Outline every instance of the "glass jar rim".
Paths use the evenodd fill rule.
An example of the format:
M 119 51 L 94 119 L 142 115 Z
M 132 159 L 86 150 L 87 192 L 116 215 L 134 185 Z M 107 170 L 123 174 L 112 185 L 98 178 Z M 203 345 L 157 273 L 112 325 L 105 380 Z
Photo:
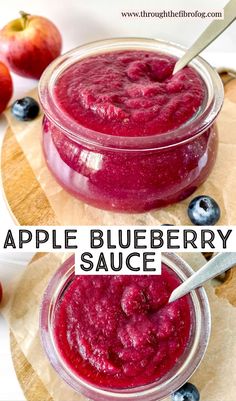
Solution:
M 74 254 L 66 260 L 56 272 L 50 281 L 44 295 L 41 306 L 40 315 L 40 331 L 42 344 L 45 351 L 54 368 L 57 372 L 75 391 L 83 393 L 85 396 L 92 397 L 91 393 L 96 395 L 95 400 L 110 401 L 118 401 L 119 400 L 130 401 L 134 400 L 139 401 L 154 401 L 163 399 L 185 383 L 198 367 L 206 351 L 209 340 L 211 328 L 211 317 L 208 299 L 205 290 L 201 288 L 196 289 L 189 295 L 194 309 L 195 332 L 191 334 L 191 348 L 185 356 L 185 352 L 180 358 L 181 364 L 173 376 L 166 380 L 165 379 L 168 374 L 156 382 L 144 386 L 120 390 L 112 389 L 104 389 L 92 384 L 81 378 L 71 371 L 57 349 L 53 336 L 52 323 L 54 308 L 58 299 L 65 288 L 74 272 Z M 195 272 L 192 269 L 184 260 L 174 253 L 162 253 L 162 262 L 172 269 L 180 278 L 181 280 L 185 280 Z
M 75 142 L 82 142 L 85 144 L 109 149 L 130 150 L 150 150 L 168 148 L 177 144 L 187 142 L 204 132 L 213 122 L 217 116 L 222 106 L 224 94 L 222 82 L 217 72 L 209 63 L 199 56 L 194 59 L 190 64 L 200 75 L 205 83 L 207 90 L 207 100 L 203 110 L 178 128 L 158 135 L 129 137 L 121 136 L 116 136 L 95 131 L 80 124 L 61 111 L 61 110 L 55 99 L 53 88 L 58 77 L 69 67 L 76 62 L 84 58 L 101 53 L 113 51 L 126 50 L 143 50 L 158 51 L 175 56 L 179 58 L 187 49 L 175 43 L 157 39 L 128 37 L 126 38 L 114 38 L 101 40 L 88 43 L 80 46 L 60 56 L 47 67 L 42 76 L 39 83 L 39 98 L 46 117 L 66 135 Z

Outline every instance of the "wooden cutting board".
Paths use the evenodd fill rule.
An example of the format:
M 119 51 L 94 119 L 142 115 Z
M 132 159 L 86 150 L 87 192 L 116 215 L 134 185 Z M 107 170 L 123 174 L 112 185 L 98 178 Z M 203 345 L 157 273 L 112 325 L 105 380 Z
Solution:
M 54 213 L 44 192 L 39 184 L 14 135 L 10 128 L 8 128 L 3 139 L 2 150 L 1 169 L 3 186 L 5 194 L 5 198 L 10 212 L 15 222 L 21 225 L 59 225 L 57 221 Z
M 27 401 L 53 401 L 53 400 L 42 382 L 20 349 L 13 334 L 10 332 L 10 340 L 11 352 L 14 366 L 16 374 L 24 394 Z M 233 268 L 223 279 L 223 284 L 221 284 L 219 280 L 219 285 L 216 289 L 216 294 L 221 297 L 228 299 L 230 303 L 236 307 L 236 268 Z M 43 256 L 43 253 L 37 253 L 34 257 L 30 263 Z M 208 259 L 213 255 L 205 254 L 204 256 Z
M 53 401 L 41 380 L 39 378 L 21 351 L 15 339 L 14 335 L 10 332 L 10 343 L 13 363 L 17 377 L 22 389 L 25 396 L 26 400 L 31 401 Z
M 21 386 L 26 399 L 29 401 L 53 401 L 50 395 L 29 362 L 28 362 L 17 343 L 15 338 L 12 332 L 10 332 L 10 344 L 13 363 L 17 377 Z M 32 259 L 30 263 L 38 259 L 44 255 L 44 253 L 37 253 Z
M 12 131 L 8 128 L 4 138 L 2 152 L 2 174 L 3 184 L 7 202 L 10 210 L 14 218 L 19 224 L 40 225 L 58 225 L 55 215 L 44 193 L 35 177 L 16 140 Z M 21 386 L 25 396 L 28 401 L 53 401 L 43 384 L 21 351 L 15 339 L 14 335 L 10 332 L 10 338 L 12 357 L 17 377 Z M 222 278 L 223 284 L 216 288 L 216 292 L 219 297 L 227 298 L 232 304 L 236 306 L 236 268 L 234 268 Z M 236 80 L 230 74 L 223 74 L 223 79 L 226 84 L 226 94 L 232 98 L 236 99 Z M 32 209 L 32 203 L 34 206 L 34 216 L 28 214 L 28 210 Z M 36 258 L 40 257 L 43 254 L 38 254 Z
M 2 179 L 6 202 L 12 215 L 14 220 L 20 225 L 59 225 L 54 212 L 45 194 L 35 176 L 19 145 L 16 140 L 12 130 L 8 128 L 4 137 L 2 148 L 2 159 L 1 163 Z M 231 100 L 236 99 L 236 76 L 230 73 L 225 72 L 220 74 L 225 85 L 225 96 L 231 98 Z

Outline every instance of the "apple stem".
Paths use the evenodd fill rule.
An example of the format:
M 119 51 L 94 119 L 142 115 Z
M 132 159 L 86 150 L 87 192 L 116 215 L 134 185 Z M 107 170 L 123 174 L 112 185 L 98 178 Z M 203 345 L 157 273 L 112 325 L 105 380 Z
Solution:
M 28 17 L 30 14 L 23 11 L 21 11 L 19 12 L 21 16 L 21 21 L 23 31 L 27 26 L 28 22 Z

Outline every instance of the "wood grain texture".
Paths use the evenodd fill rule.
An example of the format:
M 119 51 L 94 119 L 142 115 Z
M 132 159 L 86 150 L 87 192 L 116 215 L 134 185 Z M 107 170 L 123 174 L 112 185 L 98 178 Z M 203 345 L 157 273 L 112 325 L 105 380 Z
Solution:
M 32 171 L 11 130 L 8 128 L 3 142 L 2 155 L 2 175 L 3 185 L 7 202 L 14 218 L 21 225 L 57 225 L 58 223 L 47 199 Z M 43 384 L 38 377 L 32 367 L 28 362 L 21 351 L 12 333 L 10 336 L 12 357 L 17 376 L 27 400 L 30 401 L 53 401 Z M 228 299 L 231 304 L 236 306 L 236 267 L 229 271 L 226 275 L 221 277 L 221 284 L 215 289 L 217 296 Z M 226 96 L 230 99 L 235 102 L 236 98 L 236 81 L 235 76 L 224 73 L 223 78 Z M 210 258 L 210 253 L 205 257 Z
M 14 220 L 20 225 L 58 225 L 55 215 L 46 197 L 22 151 L 16 140 L 14 135 L 10 128 L 8 128 L 3 141 L 1 165 L 2 179 L 3 186 L 7 203 Z
M 53 401 L 53 400 L 31 365 L 27 360 L 21 350 L 12 332 L 10 332 L 10 345 L 13 363 L 17 377 L 22 388 L 23 392 L 25 396 L 28 401 Z M 37 253 L 32 259 L 30 263 L 36 260 L 45 255 L 45 253 Z
M 30 364 L 25 357 L 17 343 L 14 335 L 10 332 L 10 341 L 13 363 L 16 373 L 18 379 L 23 391 L 27 401 L 53 401 L 53 400 L 42 382 Z M 216 294 L 220 297 L 228 299 L 229 302 L 236 307 L 236 267 L 227 272 L 225 278 L 222 278 L 223 284 L 219 285 L 216 289 Z M 34 257 L 30 263 L 34 261 L 44 255 L 44 253 L 37 253 Z M 212 255 L 206 254 L 208 260 Z
M 13 133 L 9 127 L 3 140 L 2 153 L 2 178 L 6 201 L 9 207 L 9 210 L 16 222 L 21 225 L 60 225 L 51 206 L 45 194 L 36 178 Z M 226 97 L 233 102 L 236 102 L 236 75 L 232 72 L 222 71 L 221 76 L 225 86 L 225 93 Z
M 39 378 L 21 351 L 15 339 L 14 335 L 10 332 L 10 341 L 13 363 L 16 373 L 18 379 L 21 386 L 26 399 L 29 401 L 53 401 L 41 380 Z

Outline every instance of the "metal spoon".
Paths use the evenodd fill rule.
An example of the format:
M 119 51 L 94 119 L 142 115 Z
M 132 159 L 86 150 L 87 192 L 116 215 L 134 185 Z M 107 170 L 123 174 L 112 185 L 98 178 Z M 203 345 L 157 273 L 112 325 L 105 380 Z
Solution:
M 200 53 L 218 37 L 236 18 L 236 0 L 230 0 L 224 8 L 224 20 L 215 20 L 211 23 L 194 43 L 178 61 L 175 66 L 173 71 L 173 75 L 179 71 L 183 68 L 196 56 Z
M 170 303 L 176 300 L 190 292 L 195 289 L 201 286 L 207 281 L 223 273 L 231 268 L 232 266 L 236 265 L 236 252 L 227 252 L 225 253 L 220 253 L 214 257 L 209 261 L 195 273 L 174 290 L 171 295 L 168 302 Z

